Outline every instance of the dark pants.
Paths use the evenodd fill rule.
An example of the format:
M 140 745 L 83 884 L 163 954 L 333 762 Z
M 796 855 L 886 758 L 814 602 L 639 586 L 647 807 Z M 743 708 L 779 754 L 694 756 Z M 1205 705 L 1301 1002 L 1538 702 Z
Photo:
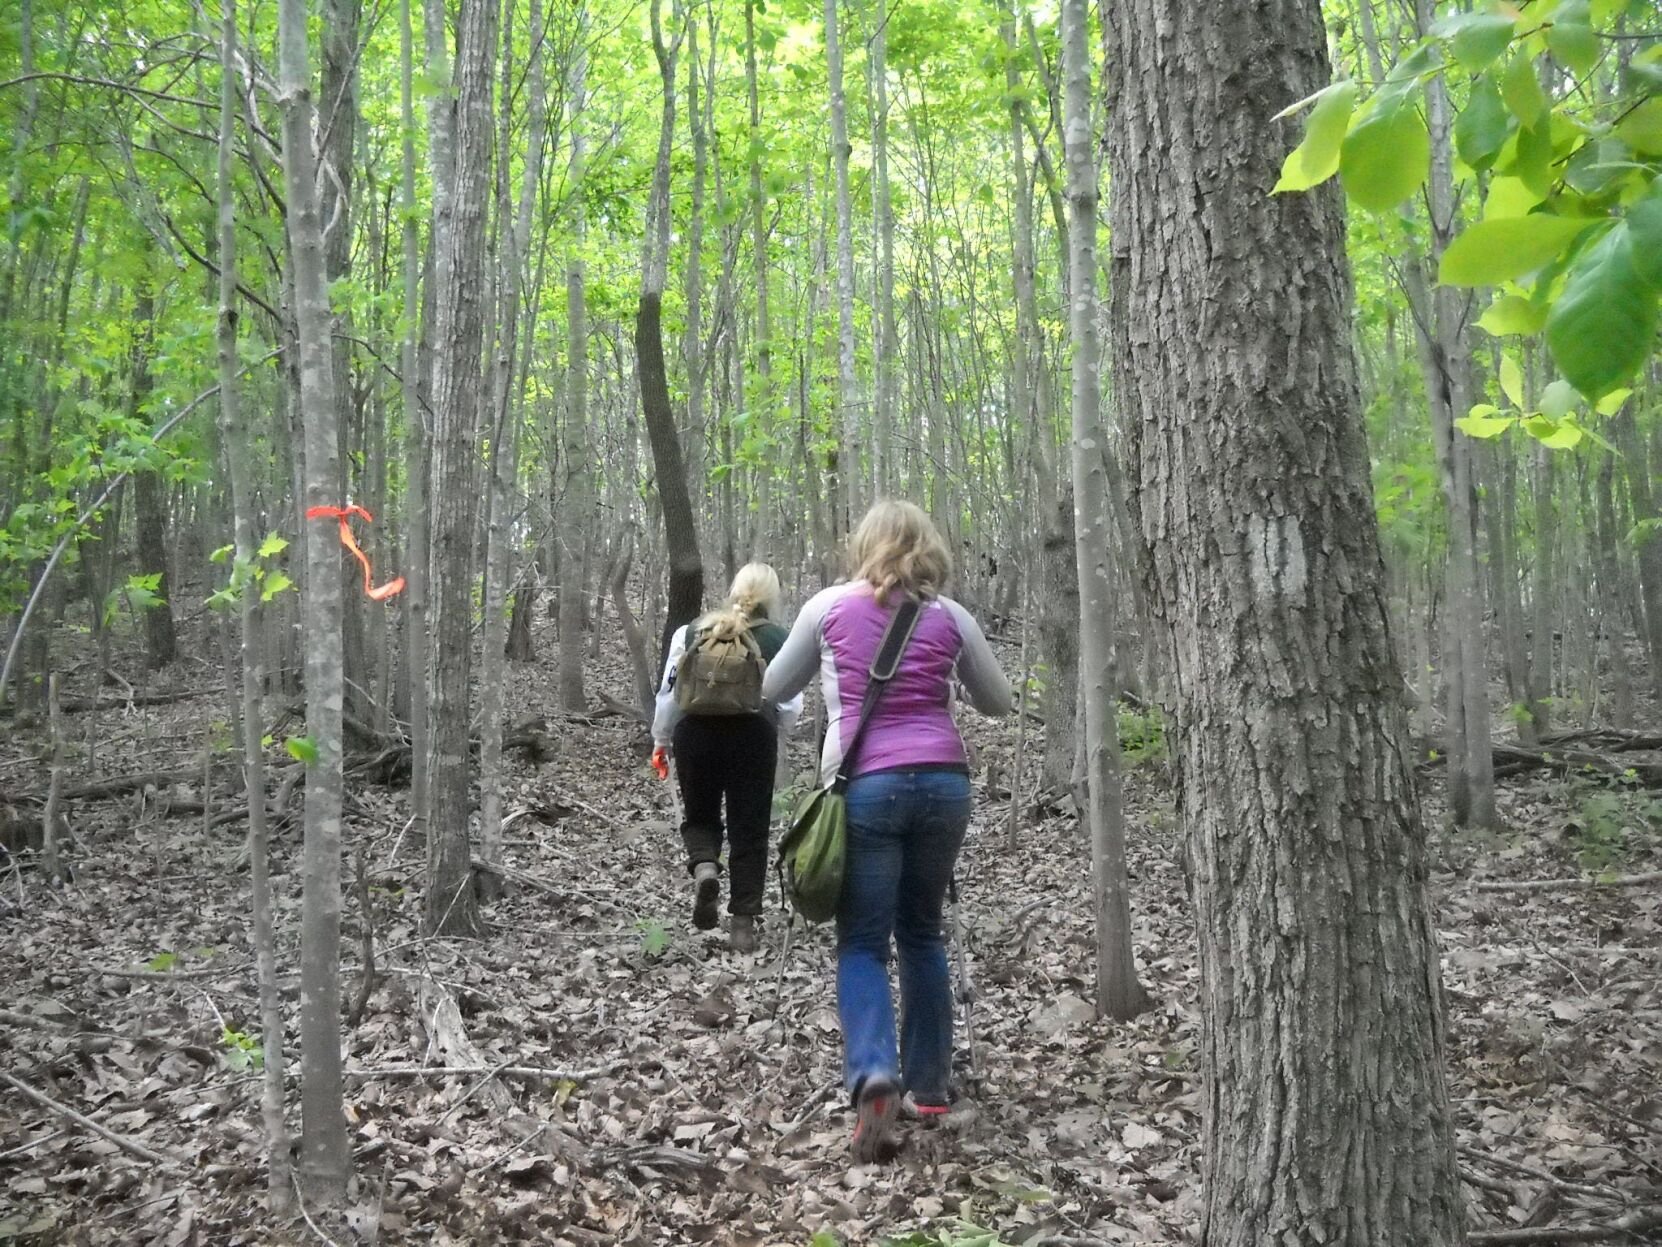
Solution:
M 758 715 L 728 716 L 688 716 L 676 725 L 673 740 L 676 770 L 684 805 L 683 835 L 690 871 L 702 862 L 718 862 L 723 838 L 722 802 L 725 796 L 729 875 L 729 912 L 735 915 L 760 915 L 763 907 L 777 743 L 774 727 Z

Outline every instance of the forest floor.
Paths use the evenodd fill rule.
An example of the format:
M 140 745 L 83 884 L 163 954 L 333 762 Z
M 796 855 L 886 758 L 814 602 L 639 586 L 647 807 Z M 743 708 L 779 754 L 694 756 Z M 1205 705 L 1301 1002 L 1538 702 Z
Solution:
M 279 1225 L 265 1213 L 258 1071 L 250 1066 L 258 1020 L 241 819 L 205 831 L 200 782 L 180 782 L 73 807 L 75 881 L 54 893 L 29 869 L 0 876 L 0 1243 L 249 1243 L 854 1244 L 1014 1244 L 1195 1242 L 1199 1217 L 1198 968 L 1172 801 L 1159 755 L 1130 767 L 1127 798 L 1137 960 L 1154 1005 L 1129 1024 L 1093 1018 L 1087 841 L 1067 810 L 1023 809 L 1011 847 L 1009 792 L 985 777 L 1010 774 L 1015 724 L 966 721 L 980 760 L 977 811 L 960 872 L 962 929 L 952 956 L 975 994 L 959 1043 L 963 1100 L 948 1129 L 913 1126 L 892 1165 L 850 1167 L 828 932 L 786 934 L 776 910 L 756 956 L 735 955 L 720 932 L 693 932 L 670 794 L 647 770 L 645 729 L 625 716 L 572 718 L 554 712 L 553 641 L 539 636 L 542 664 L 512 668 L 510 707 L 548 716 L 558 755 L 541 765 L 513 763 L 507 860 L 518 873 L 477 941 L 420 937 L 422 846 L 406 834 L 408 792 L 360 783 L 349 787 L 344 997 L 359 994 L 367 923 L 377 968 L 361 1019 L 346 1029 L 347 1109 L 356 1169 L 348 1213 Z M 1433 881 L 1449 1006 L 1449 1069 L 1473 1228 L 1607 1224 L 1662 1197 L 1662 889 L 1651 887 L 1493 891 L 1491 885 L 1662 869 L 1662 804 L 1657 795 L 1535 777 L 1502 786 L 1503 835 L 1432 833 Z M 222 673 L 198 658 L 146 682 L 150 689 L 201 687 L 201 701 L 71 715 L 72 730 L 98 740 L 96 760 L 79 747 L 75 779 L 196 766 L 226 739 Z M 42 732 L 24 728 L 0 743 L 0 805 L 46 789 Z M 282 966 L 297 966 L 299 830 L 291 825 L 274 836 Z M 454 1065 L 425 1019 L 448 996 L 486 1075 L 413 1072 Z M 99 1124 L 120 1144 L 23 1095 L 18 1082 Z M 349 861 L 362 851 L 372 914 L 360 904 Z M 627 698 L 625 673 L 605 669 L 590 684 Z M 1426 777 L 1428 825 L 1440 826 L 1439 779 Z M 791 751 L 799 772 L 811 761 L 800 738 Z M 138 1159 L 133 1144 L 181 1162 Z

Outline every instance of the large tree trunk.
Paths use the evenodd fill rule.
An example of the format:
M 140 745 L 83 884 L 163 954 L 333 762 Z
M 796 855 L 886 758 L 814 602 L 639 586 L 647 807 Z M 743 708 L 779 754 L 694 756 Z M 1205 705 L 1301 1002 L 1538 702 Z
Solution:
M 634 333 L 642 408 L 648 431 L 663 514 L 669 564 L 668 607 L 660 643 L 660 669 L 674 631 L 697 616 L 703 601 L 703 569 L 696 525 L 668 384 L 662 338 L 661 303 L 666 279 L 669 238 L 669 183 L 676 94 L 675 71 L 680 35 L 666 45 L 661 27 L 660 0 L 651 0 L 652 38 L 663 84 L 660 137 L 649 204 L 643 259 L 643 285 Z
M 1105 464 L 1101 451 L 1099 305 L 1096 290 L 1096 247 L 1098 191 L 1097 145 L 1091 121 L 1091 82 L 1086 31 L 1089 0 L 1064 0 L 1060 13 L 1065 85 L 1064 128 L 1069 208 L 1070 335 L 1072 348 L 1072 471 L 1074 482 L 1077 573 L 1080 590 L 1080 666 L 1084 699 L 1087 801 L 1082 805 L 1090 831 L 1097 961 L 1097 1015 L 1126 1020 L 1146 1009 L 1149 1000 L 1137 978 L 1131 940 L 1113 654 L 1112 552 Z
M 1110 7 L 1113 280 L 1111 330 L 1116 386 L 1128 423 L 1131 508 L 1153 619 L 1169 668 L 1172 738 L 1190 859 L 1202 974 L 1205 1208 L 1201 1240 L 1210 1247 L 1451 1247 L 1462 1240 L 1436 943 L 1426 890 L 1427 861 L 1405 732 L 1401 679 L 1387 630 L 1387 606 L 1350 334 L 1351 301 L 1337 188 L 1278 198 L 1268 193 L 1294 134 L 1273 112 L 1330 81 L 1317 0 L 1269 0 L 1253 7 L 1187 3 L 1176 21 L 1164 0 L 1126 0 Z
M 300 1170 L 310 1200 L 331 1206 L 344 1199 L 350 1159 L 344 1114 L 340 1029 L 339 961 L 343 679 L 338 536 L 333 519 L 303 521 L 306 577 L 304 611 L 306 729 L 316 755 L 308 762 L 305 802 L 301 955 L 302 1132 Z M 283 112 L 283 158 L 298 360 L 299 400 L 304 442 L 304 508 L 336 506 L 339 471 L 330 320 L 314 136 L 316 111 L 311 91 L 306 0 L 279 0 L 280 100 Z
M 261 643 L 260 596 L 255 585 L 245 582 L 238 597 L 241 631 L 241 680 L 240 725 L 242 730 L 244 791 L 248 798 L 251 939 L 256 956 L 263 1066 L 261 1107 L 268 1151 L 268 1193 L 272 1212 L 286 1215 L 293 1202 L 289 1140 L 284 1116 L 286 1056 L 276 964 L 265 794 L 262 694 L 264 676 Z M 230 478 L 235 536 L 235 567 L 253 566 L 257 554 L 253 484 L 254 441 L 242 415 L 237 378 L 237 259 L 234 215 L 235 119 L 238 110 L 236 12 L 234 0 L 225 0 L 222 17 L 222 83 L 217 175 L 219 290 L 217 349 L 220 423 Z
M 439 221 L 435 340 L 432 547 L 430 589 L 431 635 L 436 659 L 431 670 L 428 837 L 425 924 L 429 934 L 471 934 L 477 930 L 477 903 L 472 880 L 469 835 L 471 760 L 468 737 L 471 660 L 471 608 L 478 487 L 476 427 L 484 381 L 482 358 L 485 313 L 485 225 L 491 185 L 493 71 L 497 46 L 498 5 L 486 2 L 463 7 L 456 60 L 457 107 L 448 218 Z

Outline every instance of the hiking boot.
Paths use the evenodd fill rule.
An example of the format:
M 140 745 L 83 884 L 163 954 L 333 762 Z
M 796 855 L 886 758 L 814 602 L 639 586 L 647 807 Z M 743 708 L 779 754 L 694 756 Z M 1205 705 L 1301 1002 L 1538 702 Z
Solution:
M 694 869 L 694 902 L 692 917 L 694 928 L 701 930 L 715 929 L 719 921 L 718 907 L 720 887 L 718 870 L 714 862 L 699 862 Z
M 895 1151 L 894 1126 L 901 1102 L 901 1093 L 893 1081 L 885 1078 L 873 1078 L 863 1084 L 858 1095 L 856 1122 L 852 1142 L 852 1155 L 856 1164 L 871 1164 L 889 1159 Z
M 939 1125 L 945 1122 L 951 1110 L 947 1096 L 920 1096 L 909 1092 L 902 1106 L 903 1115 L 913 1118 L 926 1125 Z
M 734 915 L 731 920 L 730 929 L 730 944 L 733 951 L 745 954 L 754 953 L 757 947 L 756 920 L 752 915 Z

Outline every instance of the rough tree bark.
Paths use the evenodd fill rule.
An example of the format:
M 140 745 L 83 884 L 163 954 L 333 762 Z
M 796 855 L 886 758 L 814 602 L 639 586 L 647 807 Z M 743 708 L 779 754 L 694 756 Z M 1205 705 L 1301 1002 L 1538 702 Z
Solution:
M 476 423 L 484 382 L 482 356 L 485 314 L 485 228 L 491 185 L 493 73 L 497 48 L 498 5 L 471 3 L 462 8 L 456 60 L 456 109 L 448 215 L 437 235 L 436 301 L 430 598 L 430 628 L 435 657 L 431 672 L 428 828 L 425 926 L 430 934 L 469 935 L 477 930 L 477 900 L 473 886 L 469 834 L 471 759 L 468 736 L 471 659 L 471 600 L 478 499 Z M 443 25 L 428 37 L 443 36 Z
M 1070 333 L 1072 349 L 1072 472 L 1074 480 L 1077 573 L 1080 590 L 1080 671 L 1085 702 L 1086 800 L 1082 805 L 1090 832 L 1096 946 L 1096 1009 L 1098 1015 L 1126 1020 L 1145 1010 L 1149 1001 L 1137 977 L 1132 949 L 1114 671 L 1111 549 L 1106 474 L 1101 448 L 1099 306 L 1096 288 L 1096 244 L 1099 171 L 1091 115 L 1092 92 L 1087 33 L 1088 0 L 1064 0 L 1060 13 L 1064 86 L 1064 144 L 1069 208 Z
M 1129 437 L 1130 503 L 1153 620 L 1166 655 L 1180 808 L 1185 820 L 1202 972 L 1205 1208 L 1201 1241 L 1211 1247 L 1451 1247 L 1461 1241 L 1461 1207 L 1444 1073 L 1445 1042 L 1436 944 L 1426 889 L 1427 857 L 1407 745 L 1401 681 L 1387 629 L 1387 604 L 1350 334 L 1351 300 L 1338 189 L 1274 198 L 1268 193 L 1295 135 L 1273 112 L 1331 81 L 1318 0 L 1271 0 L 1252 6 L 1185 3 L 1176 18 L 1164 0 L 1125 0 L 1106 9 L 1114 91 L 1110 107 L 1113 365 Z
M 306 581 L 302 615 L 305 653 L 306 728 L 316 754 L 308 764 L 305 799 L 301 952 L 302 1135 L 299 1168 L 310 1201 L 331 1206 L 343 1200 L 351 1160 L 343 1110 L 339 968 L 343 673 L 338 531 L 333 519 L 303 520 Z M 279 0 L 280 103 L 283 116 L 283 160 L 303 436 L 305 508 L 337 505 L 339 466 L 331 350 L 331 324 L 324 266 L 324 243 L 314 139 L 316 110 L 311 88 L 306 0 Z

